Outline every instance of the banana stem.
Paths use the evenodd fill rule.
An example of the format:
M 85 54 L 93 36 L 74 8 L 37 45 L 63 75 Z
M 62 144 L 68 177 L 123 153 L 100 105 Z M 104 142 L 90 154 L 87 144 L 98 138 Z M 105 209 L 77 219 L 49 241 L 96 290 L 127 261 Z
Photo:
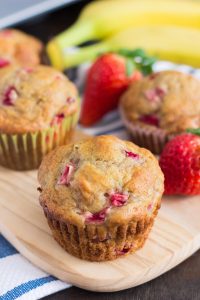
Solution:
M 63 68 L 63 56 L 65 56 L 65 52 L 67 52 L 68 48 L 82 43 L 84 42 L 95 38 L 95 27 L 93 23 L 91 21 L 87 20 L 88 21 L 79 21 L 77 22 L 68 29 L 63 32 L 51 40 L 47 45 L 47 53 L 49 57 L 52 64 L 57 68 L 62 70 Z
M 78 21 L 69 28 L 61 33 L 57 36 L 54 39 L 59 46 L 62 50 L 70 46 L 74 46 L 95 38 L 95 30 L 93 22 L 89 21 L 91 20 L 84 21 Z
M 69 48 L 67 52 L 67 49 L 63 55 L 63 62 L 62 69 L 63 69 L 75 66 L 80 64 L 86 61 L 90 61 L 94 59 L 99 55 L 106 52 L 111 51 L 111 45 L 105 42 L 101 42 L 103 43 L 98 43 L 94 45 L 81 48 Z

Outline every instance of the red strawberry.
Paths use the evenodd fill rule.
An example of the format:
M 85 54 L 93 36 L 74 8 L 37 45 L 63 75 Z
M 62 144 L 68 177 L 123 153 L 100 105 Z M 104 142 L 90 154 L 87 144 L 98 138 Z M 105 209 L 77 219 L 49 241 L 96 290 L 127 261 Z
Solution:
M 129 77 L 126 73 L 127 59 L 124 57 L 113 53 L 109 53 L 102 56 L 97 59 L 90 69 L 88 74 L 83 101 L 82 110 L 80 120 L 81 124 L 87 126 L 92 124 L 96 122 L 106 113 L 116 108 L 119 100 L 120 95 L 124 92 L 130 83 L 141 78 L 141 73 L 138 71 L 133 71 Z
M 193 134 L 189 133 L 185 133 L 176 137 L 167 143 L 161 155 L 160 160 L 160 165 L 165 177 L 165 194 L 174 194 L 191 195 L 200 194 L 200 136 Z

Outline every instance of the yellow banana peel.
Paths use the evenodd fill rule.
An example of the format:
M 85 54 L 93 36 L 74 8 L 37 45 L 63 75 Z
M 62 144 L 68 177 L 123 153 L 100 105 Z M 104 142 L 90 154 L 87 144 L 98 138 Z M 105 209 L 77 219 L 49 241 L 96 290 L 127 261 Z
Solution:
M 196 67 L 200 67 L 200 29 L 189 28 L 174 26 L 153 26 L 147 26 L 131 28 L 114 36 L 109 38 L 104 41 L 91 46 L 77 48 L 73 51 L 66 53 L 60 57 L 61 64 L 54 66 L 63 69 L 75 66 L 81 63 L 95 59 L 99 54 L 111 51 L 116 51 L 123 48 L 131 49 L 140 48 L 144 49 L 147 53 L 147 54 L 155 56 L 160 59 L 169 60 L 174 62 L 188 64 Z
M 62 56 L 71 51 L 71 47 L 92 39 L 103 39 L 115 34 L 128 28 L 149 25 L 176 25 L 185 27 L 200 28 L 200 1 L 194 0 L 98 0 L 100 1 L 95 1 L 85 7 L 79 17 L 77 22 L 68 29 L 50 41 L 47 46 L 47 52 L 53 65 L 61 69 L 63 68 L 62 63 Z

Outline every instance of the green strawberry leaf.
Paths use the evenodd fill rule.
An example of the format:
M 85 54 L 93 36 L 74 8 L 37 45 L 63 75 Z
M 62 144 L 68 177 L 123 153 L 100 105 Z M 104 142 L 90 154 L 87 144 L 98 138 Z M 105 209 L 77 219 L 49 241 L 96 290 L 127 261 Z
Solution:
M 143 58 L 140 64 L 140 66 L 141 70 L 144 75 L 148 75 L 152 73 L 153 71 L 153 66 L 156 61 L 157 60 L 153 57 L 147 57 L 147 56 Z
M 191 128 L 189 128 L 185 131 L 196 135 L 199 135 L 200 137 L 200 128 L 195 128 L 197 129 Z
M 121 48 L 117 53 L 127 58 L 127 67 L 126 65 L 127 76 L 129 76 L 132 74 L 133 70 L 136 69 L 140 70 L 144 75 L 147 75 L 152 73 L 153 71 L 153 66 L 156 61 L 156 58 L 152 57 L 147 55 L 144 50 L 139 48 L 134 50 L 127 49 Z M 131 66 L 130 60 L 133 62 Z M 133 67 L 134 65 L 134 69 L 133 68 L 132 67 Z M 131 69 L 132 68 L 132 71 L 131 70 Z
M 145 57 L 146 55 L 143 49 L 138 49 L 140 48 L 133 50 L 123 48 L 118 51 L 118 52 L 120 55 L 132 58 L 139 57 Z

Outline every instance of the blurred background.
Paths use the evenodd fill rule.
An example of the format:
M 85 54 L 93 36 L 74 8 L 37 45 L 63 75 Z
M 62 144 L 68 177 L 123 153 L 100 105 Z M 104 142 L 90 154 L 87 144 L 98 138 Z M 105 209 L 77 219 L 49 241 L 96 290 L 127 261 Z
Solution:
M 74 3 L 81 2 L 86 2 L 88 1 L 80 0 L 19 0 L 17 1 L 13 0 L 9 0 L 5 1 L 1 0 L 0 3 L 0 26 L 1 28 L 14 25 L 22 22 L 29 19 L 43 14 L 43 15 L 60 8 L 65 7 Z

